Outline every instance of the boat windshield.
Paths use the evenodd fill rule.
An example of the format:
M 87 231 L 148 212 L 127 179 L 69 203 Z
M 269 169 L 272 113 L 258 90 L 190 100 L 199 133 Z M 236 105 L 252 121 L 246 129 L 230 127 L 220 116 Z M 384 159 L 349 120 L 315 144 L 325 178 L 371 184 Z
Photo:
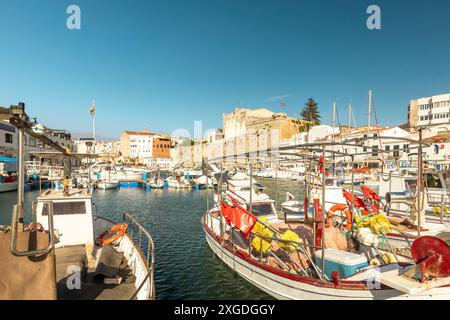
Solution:
M 443 187 L 439 174 L 435 174 L 427 173 L 426 176 L 426 186 L 429 188 L 435 188 L 442 189 Z
M 265 203 L 259 204 L 259 203 L 257 204 L 253 204 L 252 207 L 252 214 L 254 214 L 256 216 L 262 216 L 274 214 L 271 203 Z
M 411 194 L 415 194 L 416 193 L 417 183 L 417 179 L 415 178 L 411 179 L 405 179 L 406 188 L 408 189 Z

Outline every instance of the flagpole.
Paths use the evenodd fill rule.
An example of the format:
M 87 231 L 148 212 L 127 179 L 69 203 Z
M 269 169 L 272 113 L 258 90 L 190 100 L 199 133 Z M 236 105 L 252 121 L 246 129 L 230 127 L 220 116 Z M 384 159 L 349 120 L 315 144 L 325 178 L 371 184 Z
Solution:
M 96 136 L 95 133 L 95 102 L 93 97 L 92 101 L 91 112 L 93 124 L 92 123 L 93 135 L 93 149 L 94 153 L 96 152 L 95 147 Z
M 93 135 L 94 143 L 96 138 L 95 133 L 95 113 L 92 117 L 93 121 Z

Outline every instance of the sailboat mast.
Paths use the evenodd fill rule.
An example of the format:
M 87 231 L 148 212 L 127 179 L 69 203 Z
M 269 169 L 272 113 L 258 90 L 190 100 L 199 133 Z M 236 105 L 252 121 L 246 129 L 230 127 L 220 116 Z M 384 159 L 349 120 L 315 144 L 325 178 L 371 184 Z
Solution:
M 352 109 L 352 105 L 351 100 L 348 107 L 348 127 L 349 131 L 351 127 L 351 119 Z
M 371 114 L 372 98 L 372 90 L 369 90 L 369 94 L 368 111 L 368 131 L 370 131 L 371 125 Z
M 336 119 L 336 102 L 334 99 L 333 104 L 333 110 L 332 127 L 332 142 L 334 142 L 335 123 Z

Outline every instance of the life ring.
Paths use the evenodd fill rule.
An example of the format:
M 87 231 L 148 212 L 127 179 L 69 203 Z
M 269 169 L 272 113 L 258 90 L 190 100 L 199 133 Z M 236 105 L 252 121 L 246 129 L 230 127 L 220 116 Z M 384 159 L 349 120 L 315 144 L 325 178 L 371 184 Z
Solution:
M 346 216 L 346 221 L 347 221 L 345 229 L 349 232 L 352 228 L 352 215 L 347 205 L 343 204 L 334 204 L 328 211 L 327 218 L 328 216 L 328 226 L 330 226 L 334 214 L 339 211 L 344 212 Z
M 96 241 L 96 245 L 101 246 L 99 247 L 109 244 L 118 239 L 124 235 L 127 229 L 127 224 L 123 223 L 122 224 L 118 224 L 108 229 L 97 236 Z M 115 233 L 108 238 L 104 239 L 108 234 L 113 234 L 111 233 Z
M 45 228 L 39 223 L 37 223 L 37 229 L 35 230 L 42 232 L 46 231 L 45 230 Z M 34 223 L 30 223 L 27 228 L 28 231 L 35 231 Z

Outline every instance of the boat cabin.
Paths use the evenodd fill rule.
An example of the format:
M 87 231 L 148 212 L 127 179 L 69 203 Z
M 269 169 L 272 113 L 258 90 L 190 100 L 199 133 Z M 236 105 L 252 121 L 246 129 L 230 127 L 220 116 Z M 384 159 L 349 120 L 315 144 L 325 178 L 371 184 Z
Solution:
M 88 189 L 69 189 L 69 195 L 65 196 L 62 190 L 49 189 L 37 198 L 36 211 L 37 222 L 41 224 L 46 230 L 49 230 L 48 219 L 48 211 L 52 205 L 53 215 L 53 225 L 56 235 L 56 240 L 55 247 L 60 247 L 76 245 L 93 245 L 94 241 L 92 197 Z

